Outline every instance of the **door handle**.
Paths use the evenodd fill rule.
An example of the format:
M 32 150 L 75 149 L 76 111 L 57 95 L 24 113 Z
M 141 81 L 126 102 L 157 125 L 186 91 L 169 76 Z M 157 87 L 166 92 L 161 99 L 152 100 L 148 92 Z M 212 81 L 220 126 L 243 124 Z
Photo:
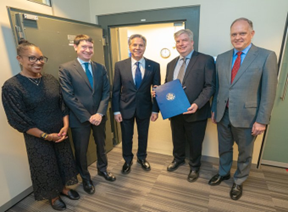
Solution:
M 285 99 L 287 89 L 288 81 L 288 72 L 287 74 L 285 84 L 283 92 L 281 97 L 280 98 L 283 102 Z

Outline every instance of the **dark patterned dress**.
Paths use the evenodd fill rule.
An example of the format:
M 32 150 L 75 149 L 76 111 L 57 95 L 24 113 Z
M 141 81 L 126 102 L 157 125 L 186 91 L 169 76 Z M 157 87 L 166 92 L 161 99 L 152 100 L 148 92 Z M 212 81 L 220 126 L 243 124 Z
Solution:
M 63 126 L 63 117 L 69 113 L 63 102 L 60 92 L 59 83 L 52 75 L 44 74 L 39 85 L 32 83 L 30 79 L 18 74 L 5 82 L 2 88 L 2 100 L 9 124 L 16 129 L 24 134 L 34 192 L 35 199 L 38 200 L 48 199 L 57 197 L 62 190 L 64 185 L 71 185 L 77 183 L 77 172 L 69 140 L 67 139 L 59 143 L 50 142 L 27 134 L 26 131 L 32 128 L 38 128 L 47 133 L 58 133 Z

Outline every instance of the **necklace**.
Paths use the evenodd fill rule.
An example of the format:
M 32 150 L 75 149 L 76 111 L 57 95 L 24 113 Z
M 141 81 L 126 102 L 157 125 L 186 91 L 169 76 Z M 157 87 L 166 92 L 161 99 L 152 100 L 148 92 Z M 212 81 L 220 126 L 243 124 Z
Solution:
M 26 77 L 27 79 L 36 85 L 39 86 L 39 85 L 41 81 L 42 77 L 33 79 L 33 78 Z
M 22 74 L 21 75 L 25 77 L 31 82 L 37 86 L 39 86 L 39 85 L 41 82 L 42 76 L 39 74 L 40 77 L 38 78 L 31 78 Z

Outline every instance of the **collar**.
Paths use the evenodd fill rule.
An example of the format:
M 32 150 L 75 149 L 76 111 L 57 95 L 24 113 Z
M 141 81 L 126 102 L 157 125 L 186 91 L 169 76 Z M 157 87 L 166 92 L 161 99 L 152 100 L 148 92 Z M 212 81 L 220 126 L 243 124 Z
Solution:
M 251 47 L 252 46 L 251 42 L 246 48 L 241 51 L 242 53 L 246 55 Z M 233 51 L 233 56 L 237 56 L 236 55 L 239 51 L 234 48 Z
M 135 60 L 132 56 L 131 58 L 131 62 L 133 66 L 136 62 L 140 62 L 141 66 L 142 64 L 142 67 L 145 62 L 145 60 L 143 56 L 139 61 Z
M 90 63 L 91 65 L 91 60 L 89 60 L 89 62 L 81 60 L 78 56 L 77 59 L 81 65 L 84 65 L 84 63 Z
M 194 49 L 184 58 L 188 59 L 191 59 L 192 55 L 194 51 Z M 182 57 L 180 54 L 179 60 L 180 60 L 185 57 Z

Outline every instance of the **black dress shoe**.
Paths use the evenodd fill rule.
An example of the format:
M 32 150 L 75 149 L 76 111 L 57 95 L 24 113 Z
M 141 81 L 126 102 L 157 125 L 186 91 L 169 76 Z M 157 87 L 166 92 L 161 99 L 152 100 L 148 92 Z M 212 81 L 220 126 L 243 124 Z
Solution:
M 62 211 L 66 209 L 66 205 L 60 197 L 58 199 L 53 202 L 55 203 L 52 203 L 52 199 L 49 199 L 49 201 L 51 205 L 54 210 Z
M 67 197 L 72 200 L 76 200 L 80 199 L 80 196 L 77 191 L 71 189 L 69 190 L 67 196 L 65 193 L 61 192 L 60 194 Z
M 242 195 L 242 189 L 243 191 L 242 185 L 238 185 L 234 183 L 233 184 L 233 185 L 230 192 L 230 196 L 232 200 L 238 200 Z
M 199 176 L 199 170 L 190 170 L 190 172 L 187 179 L 189 183 L 190 182 L 193 182 L 197 180 Z
M 98 175 L 101 176 L 102 176 L 108 181 L 115 181 L 116 179 L 116 178 L 112 173 L 108 172 L 107 171 L 103 172 L 98 171 Z
M 184 164 L 186 162 L 184 161 L 177 162 L 176 160 L 173 160 L 172 163 L 169 164 L 167 168 L 167 171 L 171 171 L 169 172 L 176 170 L 179 166 Z
M 125 162 L 122 168 L 122 172 L 123 174 L 127 174 L 130 173 L 132 164 L 133 164 L 132 160 L 130 163 Z
M 216 175 L 212 177 L 208 183 L 208 184 L 213 186 L 218 185 L 224 180 L 226 180 L 230 179 L 230 174 L 229 174 L 225 176 L 221 176 L 218 174 L 216 174 Z
M 141 164 L 142 168 L 146 171 L 150 171 L 151 169 L 149 162 L 145 159 L 137 159 L 137 162 Z
M 88 193 L 89 194 L 94 194 L 95 192 L 95 188 L 91 180 L 83 180 L 83 185 L 84 191 Z

